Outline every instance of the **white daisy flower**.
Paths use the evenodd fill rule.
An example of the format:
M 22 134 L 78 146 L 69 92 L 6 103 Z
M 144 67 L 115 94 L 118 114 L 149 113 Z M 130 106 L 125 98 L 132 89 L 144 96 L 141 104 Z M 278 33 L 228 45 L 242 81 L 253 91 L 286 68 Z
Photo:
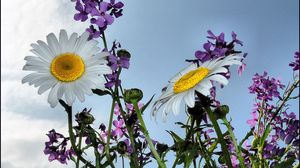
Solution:
M 25 56 L 26 63 L 22 70 L 35 72 L 29 74 L 22 79 L 22 83 L 29 83 L 29 85 L 34 85 L 35 87 L 39 87 L 38 94 L 41 94 L 50 89 L 50 92 L 48 96 L 48 101 L 53 108 L 58 104 L 58 100 L 65 96 L 65 99 L 68 105 L 72 105 L 76 98 L 77 97 L 82 103 L 85 99 L 85 94 L 89 95 L 93 94 L 91 89 L 99 88 L 100 89 L 105 89 L 104 84 L 106 82 L 103 74 L 111 74 L 111 68 L 105 64 L 107 64 L 106 57 L 110 54 L 107 52 L 99 52 L 101 48 L 97 47 L 98 42 L 94 40 L 88 40 L 89 34 L 87 31 L 78 37 L 77 33 L 72 33 L 69 39 L 66 30 L 60 30 L 59 39 L 51 32 L 47 37 L 47 43 L 38 39 L 37 44 L 31 44 L 33 49 L 29 50 L 33 53 L 33 56 Z
M 160 108 L 163 107 L 162 113 L 162 117 L 164 121 L 169 112 L 173 111 L 174 115 L 178 114 L 180 109 L 180 105 L 183 100 L 188 107 L 193 108 L 195 104 L 195 90 L 202 94 L 206 96 L 210 95 L 210 88 L 212 88 L 212 81 L 215 81 L 223 85 L 228 85 L 228 79 L 219 73 L 227 73 L 229 69 L 224 66 L 229 66 L 234 64 L 238 65 L 242 64 L 241 60 L 243 57 L 239 55 L 228 55 L 230 56 L 223 57 L 210 61 L 205 62 L 200 66 L 198 68 L 197 64 L 193 63 L 178 73 L 172 78 L 170 79 L 168 84 L 160 97 L 154 103 L 152 109 L 152 116 L 156 116 Z

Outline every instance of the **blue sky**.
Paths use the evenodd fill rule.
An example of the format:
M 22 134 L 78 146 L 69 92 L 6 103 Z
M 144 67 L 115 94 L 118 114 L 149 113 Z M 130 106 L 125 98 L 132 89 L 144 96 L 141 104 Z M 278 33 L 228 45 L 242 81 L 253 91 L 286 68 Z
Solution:
M 144 103 L 155 93 L 158 98 L 161 88 L 167 84 L 168 79 L 188 64 L 183 60 L 193 58 L 195 51 L 202 48 L 202 44 L 206 41 L 206 31 L 211 30 L 217 34 L 224 32 L 227 40 L 231 39 L 230 34 L 232 30 L 238 34 L 238 38 L 244 42 L 244 46 L 238 49 L 248 53 L 246 72 L 240 77 L 234 72 L 228 86 L 218 91 L 217 95 L 221 102 L 230 106 L 230 113 L 237 136 L 239 140 L 249 128 L 245 121 L 250 118 L 254 96 L 250 95 L 247 88 L 251 85 L 251 77 L 257 72 L 261 74 L 267 70 L 271 76 L 280 77 L 285 84 L 292 79 L 292 72 L 288 65 L 293 59 L 294 52 L 299 49 L 299 0 L 284 1 L 276 0 L 254 1 L 247 0 L 243 1 L 233 0 L 224 1 L 210 0 L 191 0 L 187 2 L 179 1 L 165 1 L 154 0 L 150 1 L 125 1 L 124 13 L 108 30 L 106 35 L 110 45 L 113 40 L 118 40 L 132 55 L 130 70 L 123 71 L 122 80 L 124 88 L 138 87 L 144 91 Z M 42 155 L 43 143 L 46 139 L 45 135 L 46 131 L 55 128 L 66 133 L 65 114 L 60 106 L 52 110 L 46 102 L 46 95 L 39 96 L 36 89 L 25 85 L 21 85 L 20 81 L 24 73 L 20 71 L 24 63 L 23 58 L 29 54 L 29 44 L 41 39 L 45 41 L 45 36 L 52 31 L 57 35 L 60 29 L 66 29 L 71 32 L 75 31 L 79 33 L 84 31 L 88 24 L 76 22 L 72 20 L 74 12 L 73 4 L 67 0 L 44 0 L 42 4 L 37 0 L 24 1 L 20 0 L 13 1 L 5 0 L 2 5 L 2 30 L 1 71 L 2 93 L 1 112 L 3 116 L 1 122 L 3 138 L 1 144 L 5 147 L 1 152 L 4 157 L 1 164 L 5 168 L 19 168 L 21 163 L 33 168 L 42 166 L 33 163 L 35 159 L 39 157 L 44 168 L 56 165 L 47 163 L 47 158 Z M 169 115 L 168 121 L 164 124 L 158 116 L 157 122 L 150 119 L 149 109 L 144 115 L 151 137 L 170 144 L 172 140 L 165 130 L 172 130 L 179 133 L 184 133 L 173 123 L 177 121 L 186 121 L 186 116 L 183 111 L 177 116 Z M 98 123 L 103 122 L 107 123 L 109 114 L 110 100 L 106 97 L 91 96 L 84 104 L 76 103 L 74 107 L 79 110 L 85 107 L 92 107 Z M 295 100 L 289 110 L 298 113 L 298 105 Z M 28 157 L 24 156 L 29 149 L 34 156 Z M 29 131 L 29 135 L 18 132 L 24 129 Z M 9 13 L 16 8 L 20 9 L 18 13 Z M 18 147 L 18 150 L 10 150 L 14 147 Z M 23 129 L 18 122 L 24 124 Z M 28 145 L 33 147 L 28 149 Z

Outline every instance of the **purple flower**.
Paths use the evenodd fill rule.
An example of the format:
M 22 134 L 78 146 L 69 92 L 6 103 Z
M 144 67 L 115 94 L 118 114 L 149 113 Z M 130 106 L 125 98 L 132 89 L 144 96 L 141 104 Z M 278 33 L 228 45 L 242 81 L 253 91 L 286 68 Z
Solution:
M 282 85 L 279 79 L 271 78 L 266 75 L 269 75 L 265 71 L 263 75 L 260 75 L 256 73 L 252 79 L 253 81 L 253 83 L 249 88 L 250 93 L 256 94 L 257 98 L 257 99 L 262 100 L 268 101 L 269 100 L 273 100 L 273 97 L 275 97 L 279 98 L 280 96 L 279 90 L 277 89 L 283 89 L 284 87 L 283 83 Z
M 299 70 L 299 51 L 297 51 L 296 53 L 295 51 L 294 59 L 295 57 L 295 62 L 292 62 L 288 65 L 290 66 L 294 69 L 292 70 L 295 71 Z
M 90 27 L 85 30 L 90 33 L 89 39 L 98 38 L 100 37 L 101 33 L 101 32 L 96 30 L 92 24 Z
M 88 18 L 88 14 L 85 10 L 83 6 L 80 2 L 81 1 L 77 0 L 75 7 L 76 10 L 80 12 L 78 14 L 77 12 L 74 16 L 74 19 L 77 21 L 81 20 L 79 21 L 83 22 L 86 21 Z
M 96 8 L 92 9 L 91 14 L 91 16 L 98 16 L 97 19 L 93 18 L 91 19 L 91 23 L 94 24 L 98 25 L 101 28 L 106 27 L 104 26 L 110 25 L 112 24 L 114 20 L 113 16 L 110 16 L 112 15 L 105 13 L 108 11 L 109 3 L 105 2 L 100 2 L 100 8 L 98 11 Z
M 112 73 L 114 74 L 110 74 L 106 75 L 107 79 L 109 80 L 107 81 L 109 82 L 105 83 L 105 87 L 108 88 L 112 88 L 114 85 L 119 86 L 121 82 L 121 80 L 117 79 L 117 73 Z
M 121 139 L 124 134 L 123 130 L 124 126 L 124 120 L 122 119 L 119 120 L 115 120 L 113 121 L 113 125 L 116 127 L 115 130 L 112 131 L 112 135 L 115 136 L 119 136 Z
M 48 142 L 45 142 L 45 146 L 44 153 L 46 155 L 50 154 L 49 155 L 48 159 L 51 163 L 51 161 L 56 160 L 63 164 L 67 164 L 67 160 L 70 160 L 70 157 L 75 154 L 74 153 L 72 149 L 70 149 L 66 150 L 67 143 L 68 139 L 63 136 L 62 134 L 58 133 L 53 129 L 47 134 L 46 135 L 48 136 L 49 140 Z
M 251 111 L 252 119 L 247 120 L 247 124 L 251 126 L 249 127 L 255 127 L 256 123 L 257 125 L 258 119 L 256 111 L 253 111 L 252 113 Z
M 218 36 L 214 35 L 211 30 L 209 30 L 207 31 L 208 35 L 207 38 L 215 40 L 219 43 L 224 43 L 225 41 L 225 36 L 223 32 Z
M 90 18 L 91 26 L 97 25 L 98 29 L 92 28 L 87 28 L 87 30 L 90 34 L 89 40 L 90 39 L 95 38 L 99 38 L 102 33 L 104 32 L 108 25 L 111 25 L 114 21 L 114 17 L 117 18 L 121 16 L 122 16 L 123 6 L 125 5 L 121 2 L 117 2 L 116 4 L 115 0 L 110 0 L 110 3 L 103 1 L 88 0 L 74 0 L 74 2 L 76 1 L 75 8 L 75 9 L 79 12 L 74 15 L 74 19 L 77 21 L 81 21 L 83 22 Z
M 111 14 L 112 14 L 117 18 L 121 16 L 122 16 L 122 11 L 124 10 L 120 9 L 125 5 L 121 2 L 119 2 L 115 3 L 115 0 L 110 0 L 109 8 L 112 8 Z

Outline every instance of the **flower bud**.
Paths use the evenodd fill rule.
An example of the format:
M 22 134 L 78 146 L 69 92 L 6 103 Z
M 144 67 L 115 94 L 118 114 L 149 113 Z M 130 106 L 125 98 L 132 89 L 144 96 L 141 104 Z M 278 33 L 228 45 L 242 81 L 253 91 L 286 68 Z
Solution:
M 95 119 L 94 120 L 93 114 L 92 116 L 89 112 L 91 111 L 87 111 L 86 109 L 81 112 L 76 114 L 75 117 L 77 122 L 80 123 L 84 124 L 86 125 L 91 124 L 93 123 Z
M 156 148 L 157 148 L 157 152 L 160 154 L 167 150 L 168 149 L 168 145 L 166 144 L 157 143 Z
M 121 49 L 117 51 L 117 56 L 120 57 L 124 57 L 131 58 L 131 54 L 126 50 L 125 49 Z
M 143 97 L 143 92 L 139 89 L 135 88 L 131 88 L 133 89 L 125 90 L 124 94 L 124 98 L 125 102 L 130 103 L 136 102 L 136 103 L 140 101 Z
M 220 119 L 225 118 L 227 113 L 229 113 L 229 107 L 226 105 L 222 105 L 218 107 L 214 110 L 215 117 L 218 119 Z
M 127 146 L 125 142 L 124 141 L 120 141 L 117 145 L 117 150 L 119 154 L 125 154 L 127 150 Z

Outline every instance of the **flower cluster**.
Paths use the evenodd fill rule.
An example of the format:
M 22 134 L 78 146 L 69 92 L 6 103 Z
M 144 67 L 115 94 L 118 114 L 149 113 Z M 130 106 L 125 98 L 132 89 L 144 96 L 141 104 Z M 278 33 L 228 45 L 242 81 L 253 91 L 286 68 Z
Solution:
M 74 16 L 74 20 L 83 22 L 90 18 L 90 22 L 91 24 L 89 28 L 87 30 L 90 34 L 90 39 L 93 38 L 98 38 L 104 31 L 107 27 L 107 26 L 112 24 L 114 22 L 114 18 L 117 18 L 123 15 L 122 14 L 124 4 L 121 2 L 115 2 L 115 0 L 110 0 L 110 2 L 106 2 L 101 0 L 76 0 L 76 3 L 75 8 L 77 12 Z
M 108 66 L 110 66 L 112 70 L 112 73 L 107 75 L 106 76 L 107 82 L 105 85 L 106 88 L 111 88 L 115 85 L 118 86 L 121 84 L 121 80 L 119 79 L 118 78 L 118 71 L 122 68 L 128 69 L 130 64 L 130 58 L 131 56 L 129 52 L 123 49 L 116 50 L 121 47 L 120 43 L 114 42 L 113 43 L 112 48 L 109 53 L 111 54 L 108 57 Z
M 204 51 L 202 50 L 198 50 L 195 52 L 195 56 L 201 63 L 211 60 L 213 60 L 220 57 L 227 56 L 231 54 L 242 53 L 239 51 L 235 51 L 234 46 L 235 48 L 235 44 L 243 45 L 242 41 L 238 40 L 237 37 L 236 33 L 232 32 L 232 41 L 228 43 L 229 42 L 225 41 L 225 35 L 223 32 L 218 36 L 217 36 L 210 30 L 207 31 L 208 35 L 207 38 L 210 39 L 203 45 Z M 213 42 L 209 40 L 214 40 Z
M 299 51 L 297 51 L 296 53 L 295 51 L 294 59 L 295 57 L 295 62 L 292 62 L 288 65 L 291 66 L 293 69 L 293 71 L 297 71 L 298 70 L 299 72 Z
M 253 81 L 253 83 L 249 88 L 250 93 L 256 94 L 256 98 L 264 101 L 273 100 L 274 97 L 279 98 L 280 96 L 279 90 L 277 89 L 283 89 L 284 87 L 283 83 L 282 85 L 279 79 L 272 78 L 268 77 L 267 71 L 266 73 L 265 71 L 263 75 L 260 75 L 256 73 L 252 79 Z
M 300 123 L 298 118 L 297 120 L 294 112 L 288 114 L 286 110 L 282 112 L 273 102 L 276 99 L 283 100 L 280 96 L 280 90 L 285 87 L 278 79 L 272 78 L 268 76 L 266 71 L 263 75 L 255 74 L 252 79 L 253 83 L 249 88 L 250 93 L 256 94 L 256 99 L 261 100 L 255 104 L 252 113 L 251 111 L 252 119 L 247 120 L 247 124 L 249 124 L 253 129 L 254 138 L 252 143 L 251 150 L 254 150 L 258 148 L 257 144 L 260 138 L 266 137 L 264 143 L 262 154 L 263 159 L 268 159 L 271 167 L 277 165 L 281 160 L 281 159 L 285 160 L 291 158 L 295 158 L 299 159 L 299 151 L 298 149 L 300 140 L 299 139 L 300 128 L 299 130 Z M 269 122 L 270 128 L 266 126 Z M 285 144 L 289 146 L 283 146 L 282 144 Z M 266 132 L 270 132 L 267 135 Z M 256 124 L 258 126 L 255 128 Z M 266 134 L 267 136 L 263 135 Z
M 69 139 L 64 137 L 62 134 L 58 133 L 53 129 L 52 130 L 51 129 L 47 135 L 49 139 L 49 141 L 45 142 L 45 146 L 44 153 L 45 155 L 49 155 L 48 160 L 51 161 L 56 160 L 63 164 L 67 164 L 67 160 L 70 160 L 71 156 L 75 154 L 74 153 L 72 149 L 68 149 L 67 147 L 67 143 L 69 140 Z

